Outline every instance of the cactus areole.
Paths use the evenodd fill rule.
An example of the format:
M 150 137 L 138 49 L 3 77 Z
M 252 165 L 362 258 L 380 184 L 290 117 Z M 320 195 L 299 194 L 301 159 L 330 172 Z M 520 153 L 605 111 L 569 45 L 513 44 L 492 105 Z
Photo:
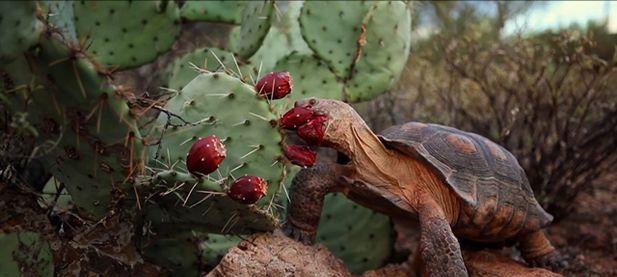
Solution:
M 226 156 L 226 149 L 222 142 L 214 135 L 203 138 L 201 138 L 196 142 L 195 142 L 188 152 L 186 162 L 187 168 L 190 173 L 198 177 L 202 177 L 216 171 L 219 166 Z
M 263 179 L 259 177 L 255 176 L 246 175 L 240 178 L 239 178 L 233 183 L 228 192 L 228 196 L 232 199 L 241 203 L 246 204 L 252 204 L 256 202 L 261 198 L 267 193 L 267 182 Z
M 259 95 L 265 96 L 269 99 L 280 99 L 284 97 L 292 91 L 292 81 L 289 72 L 271 72 L 266 75 L 259 80 L 255 87 L 255 88 Z
M 441 125 L 412 122 L 392 127 L 376 136 L 361 117 L 350 105 L 337 100 L 312 98 L 296 102 L 296 106 L 311 109 L 314 113 L 307 122 L 297 128 L 298 135 L 310 144 L 333 148 L 344 158 L 334 163 L 325 163 L 301 170 L 295 176 L 290 189 L 291 193 L 285 230 L 293 238 L 307 243 L 314 240 L 325 195 L 329 193 L 341 192 L 356 203 L 411 224 L 420 224 L 421 234 L 419 249 L 429 276 L 468 276 L 457 239 L 462 238 L 479 243 L 502 243 L 508 241 L 517 241 L 523 257 L 529 264 L 554 269 L 559 266 L 558 254 L 541 229 L 551 224 L 552 216 L 544 211 L 535 198 L 524 172 L 513 155 L 505 149 L 484 137 Z

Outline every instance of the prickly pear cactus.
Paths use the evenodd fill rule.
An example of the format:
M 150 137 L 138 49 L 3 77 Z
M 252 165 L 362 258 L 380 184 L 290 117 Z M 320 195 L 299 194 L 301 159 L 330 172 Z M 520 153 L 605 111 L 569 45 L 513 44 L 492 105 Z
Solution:
M 185 222 L 194 222 L 204 225 L 203 231 L 219 233 L 234 233 L 251 230 L 270 230 L 276 226 L 276 218 L 264 209 L 271 208 L 274 195 L 279 190 L 281 181 L 285 173 L 284 166 L 279 160 L 282 154 L 280 143 L 282 138 L 276 126 L 277 117 L 271 110 L 267 101 L 257 95 L 253 87 L 244 83 L 236 78 L 221 72 L 207 72 L 198 76 L 167 103 L 166 109 L 177 116 L 170 117 L 164 113 L 158 119 L 162 135 L 160 144 L 151 164 L 156 167 L 167 164 L 167 168 L 175 168 L 174 178 L 169 181 L 170 185 L 186 183 L 184 190 L 189 194 L 180 196 L 185 202 L 183 209 L 163 208 L 169 213 L 174 213 L 167 218 L 173 219 L 179 217 Z M 191 177 L 186 173 L 185 162 L 186 154 L 191 146 L 198 138 L 215 135 L 222 140 L 227 150 L 227 156 L 216 171 L 200 182 L 184 180 Z M 223 192 L 235 179 L 246 174 L 258 176 L 269 182 L 268 195 L 255 205 L 242 205 L 228 198 Z M 159 206 L 175 207 L 178 200 L 175 195 L 171 195 Z
M 171 233 L 175 230 L 193 230 L 203 232 L 226 234 L 245 234 L 260 231 L 270 231 L 277 227 L 278 221 L 271 213 L 254 205 L 247 205 L 241 204 L 227 197 L 220 184 L 205 180 L 200 181 L 187 174 L 172 170 L 159 172 L 151 183 L 163 188 L 160 194 L 152 197 L 152 203 L 145 208 L 145 218 L 152 223 L 154 233 Z
M 251 1 L 246 3 L 243 11 L 241 20 L 242 24 L 237 32 L 238 38 L 234 44 L 234 51 L 244 58 L 250 58 L 260 47 L 270 28 L 274 9 L 274 1 Z
M 37 43 L 40 34 L 44 26 L 37 20 L 37 9 L 35 1 L 0 1 L 0 40 L 3 44 L 0 48 L 0 62 L 5 63 L 9 62 L 32 46 Z
M 347 84 L 347 100 L 354 102 L 374 98 L 395 84 L 404 68 L 410 48 L 411 20 L 411 15 L 405 3 L 396 1 L 387 2 L 378 0 L 371 8 L 361 23 L 367 28 L 364 35 L 366 41 L 357 60 L 353 65 L 353 71 Z
M 304 3 L 299 20 L 302 34 L 306 42 L 319 58 L 324 61 L 345 85 L 344 94 L 347 101 L 354 102 L 368 100 L 386 91 L 398 80 L 408 56 L 410 47 L 411 21 L 411 16 L 409 8 L 405 2 L 399 1 L 350 2 L 342 1 L 309 1 Z
M 394 240 L 392 226 L 388 217 L 353 203 L 342 195 L 334 194 L 326 196 L 324 207 L 317 234 L 317 242 L 322 243 L 337 257 L 343 261 L 352 273 L 359 274 L 367 270 L 379 268 L 384 265 L 392 251 L 392 244 Z
M 294 91 L 288 98 L 284 99 L 287 108 L 293 107 L 293 103 L 297 100 L 309 97 L 313 97 L 335 99 L 343 99 L 343 90 L 344 84 L 340 82 L 336 76 L 330 71 L 325 63 L 311 55 L 303 55 L 294 53 L 278 61 L 274 69 L 276 71 L 281 71 L 285 70 L 289 71 L 294 80 Z
M 23 84 L 12 88 L 13 92 L 3 92 L 11 98 L 11 110 L 27 112 L 29 121 L 39 130 L 43 153 L 48 153 L 43 158 L 56 178 L 66 184 L 68 190 L 73 197 L 75 204 L 89 215 L 95 217 L 102 217 L 108 210 L 108 206 L 112 200 L 112 192 L 129 188 L 130 176 L 140 172 L 143 165 L 144 153 L 134 116 L 130 111 L 124 98 L 123 91 L 106 82 L 97 70 L 97 65 L 74 49 L 69 49 L 56 35 L 40 41 L 41 48 L 36 55 L 14 62 L 7 69 L 19 74 L 6 74 L 7 78 L 15 77 L 10 83 Z
M 240 23 L 243 8 L 247 1 L 229 1 L 217 0 L 215 1 L 186 1 L 180 10 L 180 14 L 183 19 L 194 21 L 222 22 L 236 24 Z
M 74 19 L 78 40 L 86 40 L 90 46 L 87 51 L 103 65 L 115 68 L 124 68 L 137 66 L 151 61 L 169 49 L 179 34 L 180 29 L 179 18 L 179 10 L 174 1 L 79 1 L 73 2 L 74 8 Z
M 373 2 L 367 1 L 330 1 L 326 2 L 318 1 L 308 1 L 304 3 L 299 20 L 303 37 L 311 49 L 333 69 L 334 73 L 340 76 L 349 76 L 351 67 L 354 62 L 359 39 L 362 31 L 362 25 L 363 19 Z
M 273 71 L 277 61 L 287 56 L 292 53 L 305 54 L 311 55 L 312 51 L 308 47 L 304 41 L 300 33 L 300 29 L 298 19 L 303 2 L 299 1 L 289 1 L 284 12 L 281 16 L 275 16 L 271 19 L 272 25 L 269 31 L 259 49 L 248 61 L 253 64 L 255 68 L 261 68 L 261 72 L 268 72 Z M 232 35 L 230 44 L 234 44 L 237 37 Z
M 52 27 L 57 29 L 63 35 L 67 41 L 73 42 L 77 42 L 77 38 L 74 21 L 74 15 L 73 6 L 74 4 L 70 1 L 40 1 L 39 3 L 43 9 L 46 24 Z
M 53 257 L 48 244 L 39 234 L 33 232 L 23 231 L 22 232 L 6 233 L 4 234 L 0 233 L 0 260 L 0 276 L 39 276 L 43 277 L 48 276 L 54 276 L 54 270 Z
M 171 77 L 168 84 L 169 88 L 176 90 L 180 90 L 193 79 L 199 75 L 198 70 L 191 65 L 214 72 L 216 71 L 225 72 L 247 82 L 251 81 L 253 70 L 252 66 L 247 64 L 238 58 L 232 53 L 218 48 L 200 48 L 177 59 L 171 66 Z

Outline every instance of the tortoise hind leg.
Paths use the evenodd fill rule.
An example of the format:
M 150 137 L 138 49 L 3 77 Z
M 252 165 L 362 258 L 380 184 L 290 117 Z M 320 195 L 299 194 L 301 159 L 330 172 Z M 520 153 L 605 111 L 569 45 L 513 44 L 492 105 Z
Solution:
M 433 199 L 429 199 L 422 202 L 418 209 L 421 233 L 420 244 L 418 248 L 422 263 L 420 275 L 437 276 L 468 276 L 467 270 L 464 264 L 459 244 L 450 227 L 449 222 L 440 206 L 433 200 Z
M 518 248 L 521 252 L 523 257 L 528 264 L 533 267 L 540 267 L 559 272 L 563 267 L 561 258 L 558 251 L 553 247 L 542 230 L 539 230 L 520 237 Z

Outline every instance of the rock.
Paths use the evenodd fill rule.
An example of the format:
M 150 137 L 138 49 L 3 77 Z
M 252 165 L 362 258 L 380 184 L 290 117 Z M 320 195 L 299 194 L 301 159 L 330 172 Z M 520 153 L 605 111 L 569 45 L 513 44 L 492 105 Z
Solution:
M 496 277 L 500 276 L 523 277 L 557 277 L 562 275 L 540 268 L 531 268 L 527 267 L 523 264 L 489 250 L 483 250 L 479 251 L 464 251 L 463 254 L 466 265 L 470 276 L 483 277 Z
M 235 277 L 295 276 L 299 277 L 308 276 L 350 277 L 352 276 L 341 261 L 335 257 L 323 246 L 308 246 L 292 240 L 277 230 L 273 233 L 255 234 L 231 250 L 211 272 L 205 276 L 212 277 Z M 562 275 L 539 268 L 528 268 L 523 264 L 490 250 L 471 251 L 466 249 L 463 254 L 470 276 L 483 277 L 497 277 L 502 276 L 515 277 L 519 276 L 546 277 L 557 277 Z M 373 277 L 388 276 L 395 277 L 416 276 L 412 272 L 410 264 L 391 264 L 381 268 L 364 273 L 361 277 Z
M 344 277 L 351 276 L 342 262 L 334 256 L 323 246 L 306 246 L 289 238 L 277 230 L 273 234 L 267 233 L 257 234 L 242 242 L 236 247 L 230 250 L 216 267 L 206 276 L 211 277 L 240 277 L 245 276 L 249 277 L 282 276 L 321 276 Z

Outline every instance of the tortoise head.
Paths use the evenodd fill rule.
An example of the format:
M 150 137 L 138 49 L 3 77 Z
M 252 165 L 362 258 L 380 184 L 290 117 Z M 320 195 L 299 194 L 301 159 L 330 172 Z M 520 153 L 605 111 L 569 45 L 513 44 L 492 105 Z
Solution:
M 351 155 L 354 136 L 358 130 L 367 131 L 371 132 L 363 120 L 351 106 L 346 103 L 336 100 L 328 99 L 310 98 L 295 102 L 295 107 L 283 116 L 281 120 L 281 127 L 291 129 L 297 129 L 298 136 L 313 145 L 331 147 L 338 151 L 347 155 Z

